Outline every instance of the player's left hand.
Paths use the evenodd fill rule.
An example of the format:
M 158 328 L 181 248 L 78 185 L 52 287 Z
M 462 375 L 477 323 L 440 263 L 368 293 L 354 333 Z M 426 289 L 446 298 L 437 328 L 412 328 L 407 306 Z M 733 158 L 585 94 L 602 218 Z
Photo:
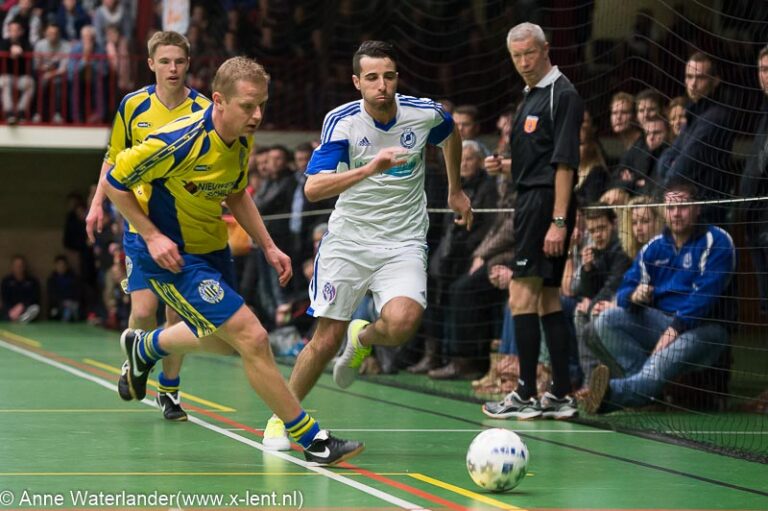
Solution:
M 470 230 L 473 222 L 473 214 L 470 201 L 468 197 L 463 190 L 459 190 L 459 191 L 449 194 L 448 201 L 449 207 L 459 216 L 454 221 L 456 224 L 465 226 L 468 231 Z
M 292 266 L 290 257 L 288 256 L 276 247 L 265 251 L 265 257 L 269 264 L 277 271 L 279 283 L 281 287 L 285 287 L 292 277 Z
M 548 230 L 544 241 L 543 252 L 546 257 L 558 257 L 563 255 L 565 249 L 566 229 L 561 227 L 557 227 L 555 224 L 551 224 Z

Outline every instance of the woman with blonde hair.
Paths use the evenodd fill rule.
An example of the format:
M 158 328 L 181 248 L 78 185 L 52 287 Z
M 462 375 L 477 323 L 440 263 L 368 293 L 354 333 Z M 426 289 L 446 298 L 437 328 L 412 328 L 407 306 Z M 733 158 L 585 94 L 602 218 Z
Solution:
M 664 224 L 663 214 L 660 208 L 650 206 L 654 202 L 652 197 L 642 195 L 632 198 L 627 205 L 637 207 L 622 208 L 620 215 L 619 236 L 622 246 L 627 254 L 634 259 L 642 247 L 662 231 Z

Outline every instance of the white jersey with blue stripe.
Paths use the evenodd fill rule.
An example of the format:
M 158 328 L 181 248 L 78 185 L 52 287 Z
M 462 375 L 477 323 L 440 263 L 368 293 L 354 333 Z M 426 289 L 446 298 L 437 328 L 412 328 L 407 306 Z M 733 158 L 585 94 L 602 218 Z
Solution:
M 437 103 L 431 100 L 396 94 L 396 117 L 386 125 L 379 123 L 365 111 L 363 100 L 348 103 L 331 111 L 325 118 L 321 135 L 321 145 L 315 149 L 306 172 L 308 176 L 321 173 L 344 172 L 367 165 L 382 148 L 401 146 L 408 153 L 407 162 L 375 176 L 368 177 L 341 193 L 329 222 L 329 231 L 340 237 L 364 243 L 387 244 L 413 240 L 424 242 L 428 226 L 424 185 L 425 171 L 424 150 L 427 143 L 442 146 L 453 130 L 453 118 Z

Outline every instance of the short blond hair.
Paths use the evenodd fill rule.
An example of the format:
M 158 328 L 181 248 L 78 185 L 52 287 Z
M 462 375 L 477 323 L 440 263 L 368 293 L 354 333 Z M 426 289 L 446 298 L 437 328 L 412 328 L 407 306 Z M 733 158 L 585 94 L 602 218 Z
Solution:
M 225 98 L 230 98 L 235 92 L 236 83 L 240 80 L 253 83 L 263 83 L 268 84 L 270 80 L 269 74 L 265 71 L 264 67 L 252 59 L 245 57 L 234 57 L 225 61 L 218 69 L 212 83 L 212 91 L 221 93 Z
M 189 59 L 190 53 L 190 43 L 184 35 L 174 31 L 160 31 L 155 33 L 154 33 L 147 43 L 148 54 L 149 58 L 153 58 L 156 51 L 159 46 L 176 46 L 182 49 Z

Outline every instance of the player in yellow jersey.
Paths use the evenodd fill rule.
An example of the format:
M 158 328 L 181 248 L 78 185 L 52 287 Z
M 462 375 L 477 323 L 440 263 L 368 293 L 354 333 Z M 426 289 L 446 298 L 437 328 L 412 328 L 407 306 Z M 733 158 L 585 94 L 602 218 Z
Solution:
M 114 165 L 117 154 L 125 149 L 139 144 L 152 132 L 174 120 L 205 109 L 210 103 L 209 99 L 184 84 L 189 66 L 189 43 L 183 35 L 172 31 L 155 33 L 148 42 L 148 65 L 155 74 L 156 83 L 140 89 L 125 96 L 121 102 L 113 123 L 109 146 L 101 170 L 102 177 Z M 128 327 L 148 330 L 157 326 L 158 299 L 151 290 L 135 260 L 139 246 L 137 233 L 134 227 L 125 222 L 123 243 L 126 256 L 127 290 L 131 297 L 131 310 Z M 183 356 L 177 355 L 163 360 L 163 370 L 158 377 L 159 387 L 156 399 L 166 419 L 176 421 L 187 421 L 187 415 L 181 406 L 179 393 L 180 373 Z M 86 219 L 86 227 L 90 240 L 94 241 L 94 229 L 100 232 L 103 224 L 104 188 L 99 184 Z M 141 186 L 135 190 L 137 199 L 144 208 L 151 197 L 151 187 Z M 118 393 L 123 400 L 133 399 L 128 389 L 124 365 L 123 374 L 118 383 Z M 166 318 L 169 325 L 180 320 L 171 308 L 166 307 Z
M 219 353 L 239 352 L 250 385 L 281 420 L 294 441 L 303 446 L 306 460 L 323 465 L 334 465 L 363 451 L 363 443 L 335 438 L 303 410 L 279 371 L 270 348 L 267 332 L 234 289 L 232 257 L 227 244 L 227 228 L 221 217 L 223 200 L 238 222 L 261 248 L 267 260 L 276 270 L 281 285 L 286 285 L 292 276 L 291 261 L 273 242 L 255 205 L 245 192 L 252 135 L 260 124 L 268 93 L 269 77 L 262 66 L 243 56 L 225 61 L 218 70 L 212 84 L 213 104 L 205 110 L 173 122 L 153 133 L 143 143 L 119 153 L 115 165 L 102 180 L 107 195 L 141 235 L 140 242 L 145 248 L 135 261 L 158 296 L 181 316 L 184 322 L 147 332 L 128 328 L 121 337 L 121 346 L 128 359 L 127 379 L 132 396 L 139 400 L 145 396 L 147 377 L 155 362 L 171 354 L 204 350 Z M 132 191 L 143 184 L 152 187 L 146 213 Z

